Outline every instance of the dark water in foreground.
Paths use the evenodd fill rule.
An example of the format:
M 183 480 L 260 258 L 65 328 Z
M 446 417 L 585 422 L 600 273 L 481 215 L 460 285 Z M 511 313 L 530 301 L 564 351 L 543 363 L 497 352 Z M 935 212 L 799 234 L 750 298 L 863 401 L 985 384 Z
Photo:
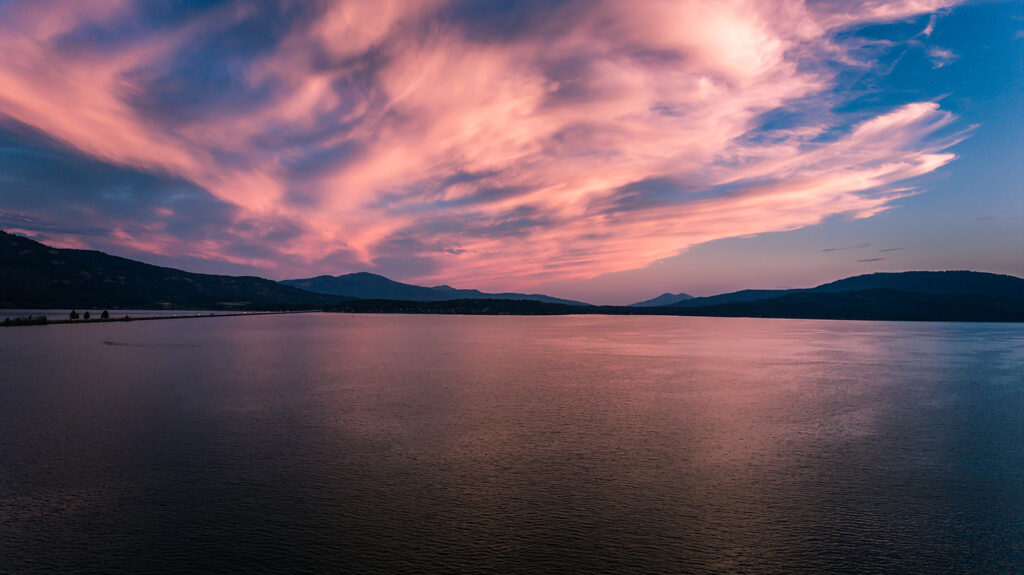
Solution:
M 1024 326 L 656 317 L 498 317 L 330 315 L 306 314 L 115 324 L 13 328 L 0 331 L 0 573 L 373 572 L 399 573 L 776 573 L 781 572 L 1024 573 Z

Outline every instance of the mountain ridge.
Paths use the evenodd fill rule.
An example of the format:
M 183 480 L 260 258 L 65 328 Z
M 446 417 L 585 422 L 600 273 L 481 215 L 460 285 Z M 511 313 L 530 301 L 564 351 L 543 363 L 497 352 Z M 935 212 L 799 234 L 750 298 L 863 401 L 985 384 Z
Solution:
M 570 305 L 589 306 L 589 303 L 553 297 L 542 294 L 527 294 L 511 292 L 488 293 L 473 289 L 459 289 L 446 285 L 427 287 L 399 282 L 378 274 L 367 272 L 355 272 L 336 276 L 324 275 L 301 279 L 281 280 L 282 284 L 317 293 L 348 296 L 360 299 L 372 299 L 425 302 L 448 301 L 460 299 L 486 299 L 527 300 Z
M 19 308 L 69 307 L 118 308 L 243 309 L 302 308 L 320 307 L 352 298 L 311 293 L 254 276 L 230 276 L 194 273 L 145 263 L 93 250 L 60 249 L 0 230 L 0 307 Z
M 862 291 L 876 289 L 889 289 L 898 291 L 936 295 L 950 295 L 965 294 L 1020 298 L 1024 298 L 1024 279 L 1009 275 L 965 270 L 925 271 L 879 272 L 848 277 L 809 288 L 802 288 L 775 290 L 764 290 L 748 289 L 680 301 L 670 305 L 676 307 L 704 307 L 714 305 L 748 303 L 775 299 L 789 295 L 807 293 L 828 293 Z
M 428 287 L 405 284 L 366 271 L 345 276 L 372 291 L 372 299 L 314 292 L 256 276 L 226 276 L 194 273 L 149 264 L 92 250 L 59 249 L 0 230 L 0 308 L 138 308 L 299 310 L 303 309 L 363 313 L 436 313 L 551 315 L 566 314 L 677 315 L 819 319 L 1024 322 L 1024 279 L 1015 276 L 965 270 L 890 272 L 852 276 L 810 288 L 783 290 L 745 290 L 679 301 L 670 305 L 596 306 L 534 294 L 485 294 L 476 290 L 460 290 L 447 285 Z M 685 294 L 664 294 L 644 303 L 678 297 Z M 318 276 L 310 279 L 334 283 L 337 277 Z M 418 302 L 411 297 L 432 298 Z M 539 296 L 553 301 L 531 299 Z
M 354 300 L 331 306 L 328 311 L 356 313 L 447 314 L 474 315 L 581 315 L 586 314 L 679 316 L 889 321 L 1024 322 L 1024 298 L 976 295 L 928 294 L 887 289 L 870 289 L 856 291 L 808 292 L 793 293 L 773 299 L 690 307 L 676 306 L 646 307 L 618 306 L 594 306 L 586 307 L 528 301 L 462 299 L 440 302 L 413 302 L 389 300 Z
M 694 299 L 694 296 L 682 292 L 675 294 L 668 292 L 666 292 L 656 297 L 651 299 L 630 304 L 629 307 L 656 307 L 670 305 L 687 300 Z

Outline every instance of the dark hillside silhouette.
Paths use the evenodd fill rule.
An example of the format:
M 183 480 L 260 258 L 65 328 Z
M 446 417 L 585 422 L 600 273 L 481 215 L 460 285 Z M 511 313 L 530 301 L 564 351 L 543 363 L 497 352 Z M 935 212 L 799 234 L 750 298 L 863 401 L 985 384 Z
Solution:
M 745 303 L 775 299 L 796 294 L 835 293 L 882 289 L 914 293 L 941 295 L 969 295 L 1017 299 L 1024 299 L 1024 279 L 1012 276 L 970 271 L 910 271 L 893 273 L 876 273 L 850 277 L 811 288 L 783 290 L 746 290 L 681 301 L 671 305 L 681 307 L 704 307 L 714 305 Z
M 200 274 L 147 264 L 95 251 L 53 248 L 32 240 L 0 231 L 0 307 L 17 308 L 70 307 L 105 308 L 141 308 L 164 307 L 187 308 L 311 308 L 339 302 L 350 298 L 312 293 L 257 277 L 240 277 Z
M 672 305 L 687 300 L 694 299 L 694 296 L 684 293 L 674 294 L 667 292 L 651 299 L 631 304 L 632 307 L 652 307 Z
M 364 272 L 359 272 L 336 276 L 325 275 L 305 279 L 283 280 L 283 284 L 318 293 L 340 295 L 364 299 L 379 299 L 426 302 L 465 299 L 529 300 L 570 305 L 591 305 L 583 302 L 557 298 L 541 294 L 501 293 L 487 293 L 472 289 L 457 289 L 447 285 L 425 287 L 397 282 L 380 275 Z
M 94 251 L 52 248 L 32 240 L 0 232 L 0 307 L 86 309 L 174 307 L 178 308 L 290 310 L 317 309 L 340 312 L 557 315 L 564 314 L 664 315 L 889 320 L 956 321 L 1003 321 L 1024 322 L 1024 278 L 969 271 L 881 273 L 857 276 L 806 289 L 784 290 L 746 290 L 714 296 L 688 299 L 669 305 L 651 305 L 660 301 L 670 301 L 685 294 L 666 294 L 635 306 L 595 306 L 554 298 L 544 301 L 535 294 L 482 294 L 475 290 L 458 290 L 445 286 L 430 288 L 400 283 L 369 273 L 289 281 L 305 286 L 304 282 L 321 279 L 337 287 L 338 280 L 377 296 L 367 299 L 311 292 L 261 278 L 197 274 L 147 264 Z M 73 310 L 68 318 L 76 320 L 80 314 Z M 412 298 L 435 298 L 415 302 Z

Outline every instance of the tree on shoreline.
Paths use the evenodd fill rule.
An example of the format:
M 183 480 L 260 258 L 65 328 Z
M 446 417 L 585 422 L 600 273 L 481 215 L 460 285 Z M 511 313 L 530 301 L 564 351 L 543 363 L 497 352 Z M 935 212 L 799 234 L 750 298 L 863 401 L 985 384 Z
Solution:
M 28 316 L 14 317 L 8 317 L 3 320 L 0 325 L 6 327 L 12 326 L 35 325 L 46 325 L 48 321 L 45 315 L 34 316 L 29 314 Z

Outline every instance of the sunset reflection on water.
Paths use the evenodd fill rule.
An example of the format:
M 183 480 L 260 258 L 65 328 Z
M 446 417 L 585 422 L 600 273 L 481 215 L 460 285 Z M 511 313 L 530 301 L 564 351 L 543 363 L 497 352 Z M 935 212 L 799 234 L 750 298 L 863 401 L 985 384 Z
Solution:
M 941 324 L 658 317 L 487 317 L 308 314 L 132 324 L 27 329 L 0 334 L 0 360 L 9 378 L 0 387 L 0 460 L 0 536 L 13 543 L 0 561 L 0 570 L 38 574 L 56 567 L 86 572 L 159 570 L 169 560 L 187 569 L 437 572 L 773 572 L 788 571 L 908 572 L 989 571 L 1022 565 L 1024 498 L 1022 435 L 1024 332 L 1019 325 Z

